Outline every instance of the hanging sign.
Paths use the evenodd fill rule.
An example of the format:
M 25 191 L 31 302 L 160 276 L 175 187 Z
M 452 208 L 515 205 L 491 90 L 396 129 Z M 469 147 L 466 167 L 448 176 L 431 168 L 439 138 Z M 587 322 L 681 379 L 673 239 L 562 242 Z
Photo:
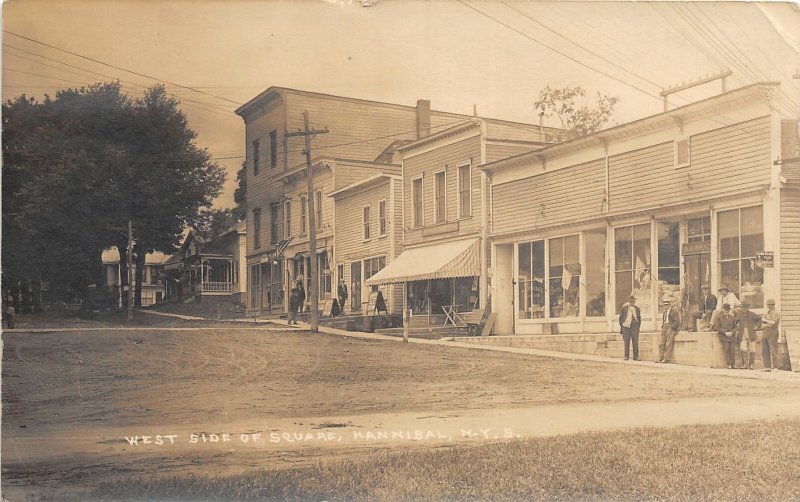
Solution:
M 774 252 L 768 251 L 762 251 L 756 253 L 755 262 L 756 266 L 763 268 L 767 267 L 774 268 Z

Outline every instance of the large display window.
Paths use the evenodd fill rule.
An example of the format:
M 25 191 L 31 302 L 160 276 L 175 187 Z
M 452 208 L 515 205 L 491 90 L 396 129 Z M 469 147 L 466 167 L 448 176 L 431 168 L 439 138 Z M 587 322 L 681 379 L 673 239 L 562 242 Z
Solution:
M 580 259 L 580 235 L 556 237 L 517 244 L 518 262 L 517 280 L 518 284 L 518 315 L 520 319 L 564 318 L 577 317 L 580 312 L 580 290 L 582 270 Z
M 764 306 L 764 297 L 763 286 L 764 282 L 763 269 L 757 266 L 755 260 L 757 253 L 764 250 L 764 236 L 763 207 L 759 205 L 750 207 L 717 212 L 717 224 L 718 244 L 717 249 L 720 284 L 724 284 L 743 301 L 747 301 L 754 307 L 760 308 Z
M 606 315 L 606 294 L 607 272 L 606 256 L 607 236 L 605 229 L 588 231 L 584 233 L 584 240 L 586 263 L 585 277 L 586 289 L 586 317 L 601 317 Z
M 651 225 L 646 224 L 619 227 L 614 230 L 615 262 L 615 312 L 620 312 L 623 304 L 627 302 L 630 295 L 635 297 L 642 314 L 650 313 L 652 272 L 651 259 Z

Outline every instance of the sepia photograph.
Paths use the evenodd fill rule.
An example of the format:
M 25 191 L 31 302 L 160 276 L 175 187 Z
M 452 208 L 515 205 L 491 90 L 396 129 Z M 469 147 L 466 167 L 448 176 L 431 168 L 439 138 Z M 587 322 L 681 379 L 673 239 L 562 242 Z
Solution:
M 6 0 L 2 6 L 2 130 L 0 502 L 164 501 L 800 501 L 800 3 L 794 1 L 267 0 Z

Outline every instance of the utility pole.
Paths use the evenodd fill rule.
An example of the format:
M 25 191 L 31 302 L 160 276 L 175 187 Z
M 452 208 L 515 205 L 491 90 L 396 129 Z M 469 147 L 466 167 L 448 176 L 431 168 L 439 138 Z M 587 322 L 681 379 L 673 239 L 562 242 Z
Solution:
M 307 198 L 309 230 L 309 243 L 310 263 L 308 274 L 310 281 L 309 291 L 310 315 L 310 326 L 311 332 L 318 332 L 318 301 L 317 294 L 319 286 L 316 246 L 316 222 L 314 206 L 315 204 L 313 186 L 311 156 L 311 139 L 318 134 L 323 134 L 329 132 L 327 128 L 319 130 L 309 128 L 309 122 L 308 111 L 302 113 L 304 120 L 304 131 L 299 131 L 291 133 L 285 131 L 285 138 L 299 136 L 303 136 L 305 140 L 305 147 L 302 151 L 306 158 Z
M 132 257 L 133 245 L 133 232 L 131 219 L 128 223 L 127 256 L 126 255 L 127 265 L 128 292 L 127 299 L 128 297 L 127 314 L 127 320 L 131 321 L 133 317 L 133 287 L 132 283 L 133 277 L 132 269 L 133 263 Z

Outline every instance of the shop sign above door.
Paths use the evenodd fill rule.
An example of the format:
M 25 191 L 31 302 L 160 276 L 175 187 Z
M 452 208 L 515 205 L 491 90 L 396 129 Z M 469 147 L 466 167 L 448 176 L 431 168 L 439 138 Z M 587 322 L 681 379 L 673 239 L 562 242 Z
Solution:
M 682 248 L 682 256 L 690 255 L 705 254 L 710 253 L 711 247 L 710 241 L 699 241 L 695 242 L 683 243 Z

